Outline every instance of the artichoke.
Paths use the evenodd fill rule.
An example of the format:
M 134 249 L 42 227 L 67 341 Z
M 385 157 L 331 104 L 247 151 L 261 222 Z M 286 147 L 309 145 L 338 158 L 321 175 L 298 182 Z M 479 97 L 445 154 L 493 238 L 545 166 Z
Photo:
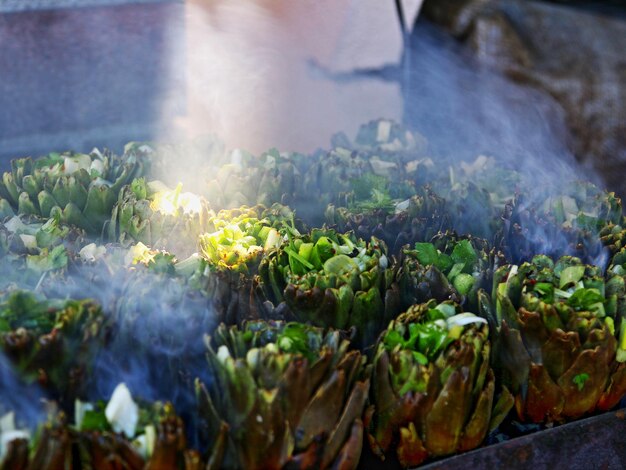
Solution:
M 216 171 L 215 177 L 207 183 L 206 197 L 214 207 L 225 209 L 235 208 L 241 205 L 253 206 L 259 204 L 269 206 L 276 203 L 289 204 L 300 189 L 302 173 L 309 164 L 308 157 L 297 153 L 280 153 L 274 148 L 257 158 L 239 150 L 232 151 L 230 162 L 219 167 Z
M 489 430 L 497 426 L 512 404 L 506 389 L 494 408 L 495 377 L 489 363 L 490 352 L 489 329 L 486 320 L 471 313 L 460 313 L 459 307 L 452 303 L 437 304 L 435 300 L 412 306 L 389 325 L 379 340 L 374 358 L 371 391 L 371 399 L 374 409 L 369 411 L 368 438 L 372 451 L 381 458 L 395 457 L 404 468 L 418 465 L 428 458 L 442 456 L 473 449 L 482 443 Z
M 42 281 L 54 282 L 65 274 L 73 257 L 78 253 L 84 243 L 85 233 L 80 229 L 59 223 L 58 218 L 54 217 L 49 219 L 43 224 L 39 218 L 31 216 L 14 216 L 4 222 L 0 222 L 0 270 L 12 273 L 0 279 L 0 292 L 12 288 L 33 289 L 41 286 Z
M 502 254 L 490 248 L 486 241 L 469 236 L 459 237 L 451 233 L 442 233 L 432 239 L 432 242 L 417 243 L 412 247 L 406 246 L 403 250 L 397 278 L 400 290 L 403 309 L 433 299 L 440 301 L 452 300 L 472 310 L 478 311 L 477 293 L 480 288 L 487 289 L 491 287 L 494 269 L 505 262 Z
M 5 457 L 2 469 L 29 469 L 54 470 L 59 469 L 102 469 L 149 470 L 172 469 L 197 470 L 217 467 L 203 466 L 200 455 L 187 447 L 182 420 L 176 415 L 170 403 L 136 404 L 124 384 L 119 384 L 108 404 L 76 403 L 76 422 L 70 425 L 64 413 L 57 413 L 41 426 L 37 436 L 30 443 L 33 449 L 29 458 L 28 452 L 29 440 L 24 438 L 10 443 L 14 450 Z M 221 435 L 214 448 L 215 454 L 219 457 L 224 445 L 226 428 L 224 427 Z M 125 420 L 126 429 L 120 430 L 117 426 Z
M 349 343 L 336 331 L 325 332 L 321 329 L 297 323 L 269 322 L 247 322 L 242 328 L 221 326 L 207 340 L 209 365 L 212 381 L 205 385 L 197 382 L 197 391 L 201 416 L 208 441 L 213 443 L 223 421 L 228 424 L 230 431 L 222 467 L 254 469 L 263 468 L 356 468 L 362 448 L 363 436 L 362 416 L 369 388 L 364 356 L 355 350 L 349 351 Z
M 358 131 L 355 141 L 357 147 L 363 149 L 370 149 L 377 152 L 388 152 L 395 156 L 404 152 L 423 152 L 427 144 L 425 138 L 419 134 L 412 132 L 403 126 L 393 121 L 382 119 L 372 121 L 361 126 Z
M 341 232 L 352 231 L 359 237 L 367 239 L 374 236 L 382 240 L 391 248 L 392 253 L 398 253 L 403 245 L 414 242 L 428 240 L 450 224 L 445 209 L 445 201 L 437 196 L 427 186 L 408 198 L 399 199 L 390 197 L 389 190 L 385 187 L 387 180 L 381 177 L 374 179 L 371 175 L 367 180 L 385 180 L 382 190 L 368 185 L 371 195 L 370 199 L 361 198 L 358 191 L 353 191 L 346 207 L 329 204 L 325 212 L 326 223 Z
M 479 294 L 484 315 L 494 324 L 496 343 L 495 365 L 501 373 L 502 379 L 514 394 L 518 419 L 537 423 L 565 421 L 581 417 L 596 410 L 607 410 L 616 405 L 626 391 L 626 352 L 616 338 L 616 332 L 624 328 L 624 322 L 617 313 L 624 308 L 612 281 L 605 282 L 598 267 L 583 264 L 579 258 L 563 257 L 555 263 L 546 256 L 540 255 L 518 267 L 509 265 L 499 268 L 494 275 L 493 305 L 484 293 Z
M 335 147 L 341 147 L 353 149 L 370 160 L 373 172 L 378 175 L 388 175 L 395 183 L 405 180 L 411 181 L 416 186 L 427 184 L 436 179 L 439 168 L 436 168 L 432 159 L 425 156 L 427 151 L 428 142 L 422 135 L 392 121 L 382 119 L 372 121 L 360 127 L 353 145 L 341 134 L 334 137 L 332 142 Z
M 626 245 L 626 231 L 624 228 L 626 220 L 623 219 L 619 225 L 612 223 L 607 224 L 601 229 L 599 234 L 601 243 L 606 247 L 611 255 L 614 255 L 622 250 Z
M 277 308 L 284 303 L 288 309 L 288 315 L 299 321 L 311 323 L 318 326 L 343 329 L 355 327 L 357 335 L 357 343 L 361 346 L 372 344 L 383 327 L 399 311 L 397 287 L 393 284 L 393 270 L 383 242 L 373 237 L 368 243 L 350 233 L 341 234 L 334 231 L 316 229 L 307 235 L 294 237 L 278 249 L 267 254 L 261 263 L 259 270 L 262 290 L 266 298 Z
M 510 168 L 504 168 L 493 158 L 482 155 L 470 163 L 462 162 L 458 165 L 450 166 L 447 178 L 436 181 L 433 186 L 435 192 L 441 195 L 446 199 L 451 220 L 451 225 L 455 231 L 461 234 L 469 234 L 492 241 L 501 223 L 501 215 L 506 203 L 512 200 L 521 189 L 528 187 L 521 174 Z
M 110 222 L 107 227 L 109 241 L 118 241 L 125 246 L 134 243 L 141 242 L 155 249 L 164 249 L 185 258 L 195 251 L 198 238 L 207 228 L 209 219 L 214 215 L 203 198 L 187 192 L 183 192 L 180 183 L 173 191 L 158 181 L 146 182 L 142 177 L 123 188 L 115 205 L 112 210 Z
M 201 256 L 205 260 L 208 272 L 205 290 L 211 298 L 213 308 L 220 320 L 230 324 L 236 323 L 248 318 L 259 318 L 260 314 L 257 296 L 255 294 L 257 283 L 255 277 L 263 254 L 276 248 L 282 244 L 286 231 L 300 235 L 294 224 L 293 213 L 285 206 L 276 205 L 269 209 L 259 206 L 252 208 L 244 207 L 237 209 L 220 211 L 217 216 L 210 220 L 211 232 L 200 235 L 199 245 Z
M 390 206 L 390 199 L 397 198 L 405 199 L 414 193 L 414 182 L 403 163 L 392 158 L 384 160 L 378 155 L 371 155 L 342 147 L 337 147 L 314 161 L 303 176 L 303 186 L 293 203 L 298 213 L 310 226 L 324 221 L 318 218 L 328 204 L 345 205 L 355 204 L 365 207 Z
M 91 154 L 56 153 L 34 160 L 28 157 L 11 161 L 12 171 L 4 173 L 0 186 L 0 215 L 20 214 L 25 215 L 35 215 L 45 218 L 55 216 L 65 223 L 81 228 L 91 235 L 100 236 L 104 224 L 109 217 L 120 190 L 134 178 L 142 175 L 147 171 L 148 161 L 133 154 L 123 157 L 116 157 L 107 152 L 102 153 L 95 149 Z
M 0 305 L 0 347 L 21 372 L 30 379 L 37 380 L 65 403 L 74 398 L 82 389 L 96 349 L 104 342 L 107 327 L 100 307 L 88 300 L 38 300 L 33 293 L 17 291 L 10 294 Z
M 508 258 L 517 263 L 528 261 L 537 253 L 542 253 L 554 258 L 564 255 L 576 256 L 589 263 L 600 265 L 605 256 L 602 244 L 610 245 L 615 236 L 602 241 L 601 236 L 607 236 L 623 220 L 621 201 L 614 193 L 602 191 L 591 183 L 575 182 L 558 195 L 546 194 L 535 195 L 531 198 L 524 194 L 519 194 L 511 203 L 507 205 L 503 214 L 502 228 L 498 234 L 498 238 Z

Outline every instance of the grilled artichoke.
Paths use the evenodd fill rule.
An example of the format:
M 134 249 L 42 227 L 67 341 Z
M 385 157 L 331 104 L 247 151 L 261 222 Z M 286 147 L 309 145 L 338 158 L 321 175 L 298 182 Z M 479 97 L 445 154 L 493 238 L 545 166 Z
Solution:
M 148 161 L 133 154 L 123 157 L 116 157 L 107 152 L 103 153 L 95 150 L 90 154 L 56 153 L 34 160 L 27 158 L 12 160 L 12 171 L 4 173 L 0 187 L 0 213 L 6 216 L 10 208 L 15 214 L 36 215 L 45 218 L 56 216 L 62 221 L 80 228 L 92 235 L 100 236 L 104 224 L 109 217 L 120 190 L 134 178 L 147 173 Z
M 607 224 L 601 229 L 599 234 L 601 243 L 607 248 L 610 255 L 614 255 L 616 254 L 626 247 L 626 231 L 624 228 L 626 220 L 624 218 L 619 225 L 612 223 Z
M 182 422 L 170 404 L 135 404 L 125 384 L 120 384 L 115 390 L 108 405 L 76 402 L 76 422 L 70 426 L 64 413 L 56 414 L 40 427 L 37 437 L 30 442 L 33 449 L 29 458 L 28 451 L 29 441 L 25 439 L 12 443 L 15 450 L 7 455 L 1 468 L 14 470 L 23 469 L 53 470 L 60 469 L 92 469 L 157 470 L 172 469 L 195 470 L 217 468 L 212 466 L 204 467 L 199 453 L 188 448 Z M 226 429 L 224 426 L 214 451 L 217 456 L 223 451 Z M 118 428 L 123 420 L 125 429 Z
M 502 255 L 489 247 L 487 241 L 469 236 L 459 238 L 455 234 L 445 233 L 434 237 L 431 243 L 417 243 L 412 247 L 405 247 L 397 275 L 403 309 L 433 299 L 440 301 L 452 300 L 463 305 L 468 309 L 478 311 L 477 293 L 480 288 L 487 289 L 491 286 L 494 269 L 505 262 Z
M 96 348 L 104 342 L 107 328 L 101 309 L 91 301 L 85 300 L 46 301 L 37 299 L 31 292 L 16 291 L 10 294 L 0 305 L 0 347 L 23 374 L 45 386 L 65 404 L 80 392 L 89 369 Z
M 322 222 L 318 217 L 329 203 L 344 206 L 352 202 L 374 205 L 388 204 L 389 197 L 405 199 L 413 194 L 413 187 L 418 187 L 427 181 L 432 162 L 428 159 L 404 161 L 397 153 L 387 153 L 371 148 L 353 147 L 346 141 L 325 154 L 316 154 L 303 176 L 302 185 L 304 189 L 297 193 L 293 204 L 299 214 L 312 226 Z
M 449 214 L 451 227 L 459 234 L 469 234 L 492 241 L 501 224 L 501 215 L 506 203 L 512 200 L 519 191 L 527 186 L 521 175 L 511 168 L 503 168 L 495 159 L 481 155 L 471 162 L 462 162 L 458 165 L 454 161 L 449 167 L 447 176 L 434 181 L 433 189 L 436 193 L 445 198 Z
M 404 197 L 408 192 L 396 195 L 403 199 L 392 198 L 385 186 L 381 189 L 367 185 L 371 195 L 368 199 L 360 196 L 359 191 L 352 191 L 345 207 L 333 204 L 329 204 L 325 212 L 326 223 L 341 232 L 353 231 L 358 237 L 366 239 L 374 236 L 384 241 L 391 249 L 391 253 L 397 254 L 403 245 L 420 241 L 428 240 L 442 230 L 449 226 L 448 218 L 445 209 L 445 201 L 433 193 L 427 186 L 408 198 Z M 375 179 L 371 177 L 364 180 L 380 181 L 381 176 Z
M 178 185 L 173 191 L 157 181 L 146 183 L 142 177 L 123 188 L 115 205 L 112 210 L 111 218 L 107 228 L 109 241 L 118 241 L 123 245 L 140 242 L 156 249 L 164 249 L 185 258 L 195 251 L 199 235 L 205 231 L 208 225 L 208 220 L 214 215 L 205 200 L 191 193 L 182 192 L 182 185 Z
M 361 419 L 369 388 L 364 357 L 357 351 L 349 351 L 349 343 L 336 331 L 324 332 L 318 328 L 296 323 L 270 322 L 249 322 L 240 329 L 221 325 L 207 342 L 209 367 L 213 381 L 205 385 L 197 384 L 200 412 L 207 434 L 208 442 L 214 442 L 223 420 L 229 425 L 230 433 L 222 467 L 254 469 L 263 468 L 356 468 L 362 448 L 363 426 Z
M 591 183 L 575 182 L 559 195 L 536 196 L 532 193 L 518 195 L 504 210 L 502 228 L 498 236 L 508 258 L 517 263 L 528 261 L 537 253 L 542 253 L 554 258 L 564 255 L 576 256 L 586 262 L 599 264 L 604 256 L 603 243 L 609 246 L 616 236 L 601 241 L 601 236 L 609 235 L 614 226 L 621 223 L 623 218 L 621 200 L 612 193 L 602 191 Z
M 607 410 L 616 405 L 626 391 L 626 352 L 615 336 L 625 322 L 616 313 L 623 309 L 622 302 L 612 284 L 604 281 L 599 268 L 583 264 L 579 258 L 563 257 L 555 263 L 548 257 L 541 255 L 518 267 L 509 265 L 499 268 L 495 273 L 493 297 L 495 309 L 483 293 L 479 294 L 484 315 L 495 325 L 496 343 L 495 365 L 501 373 L 502 379 L 514 394 L 518 419 L 539 423 L 571 420 L 597 410 Z
M 84 243 L 85 233 L 80 229 L 59 223 L 58 218 L 54 217 L 49 219 L 43 224 L 40 219 L 30 216 L 14 216 L 4 222 L 0 222 L 0 271 L 11 274 L 0 279 L 0 292 L 10 289 L 33 289 L 41 286 L 42 281 L 54 282 L 63 276 L 67 270 L 71 259 L 76 256 Z
M 356 146 L 363 149 L 369 149 L 380 152 L 387 152 L 397 155 L 403 152 L 420 152 L 424 151 L 427 144 L 425 138 L 419 134 L 410 131 L 401 125 L 393 121 L 381 119 L 372 121 L 361 126 L 358 131 L 355 141 Z
M 299 191 L 302 178 L 302 173 L 309 164 L 308 157 L 297 153 L 280 153 L 275 148 L 257 158 L 239 150 L 232 151 L 230 162 L 218 168 L 215 177 L 209 181 L 207 185 L 206 196 L 213 206 L 222 209 L 229 209 L 244 205 L 253 206 L 259 204 L 269 206 L 276 203 L 289 204 Z
M 269 209 L 261 206 L 220 211 L 217 216 L 210 220 L 211 232 L 201 235 L 199 243 L 201 255 L 206 262 L 208 273 L 205 290 L 211 298 L 213 307 L 219 319 L 229 324 L 237 323 L 245 319 L 260 317 L 258 300 L 255 294 L 257 281 L 255 277 L 263 254 L 280 246 L 283 242 L 286 230 L 298 236 L 299 233 L 294 225 L 293 214 L 287 207 L 276 205 Z
M 427 303 L 413 306 L 391 323 L 379 340 L 373 366 L 371 398 L 374 408 L 369 414 L 369 443 L 375 454 L 382 458 L 395 456 L 403 467 L 417 466 L 428 458 L 469 450 L 480 445 L 489 430 L 496 426 L 507 412 L 506 394 L 493 413 L 495 378 L 489 363 L 490 351 L 489 330 L 486 320 L 471 313 L 459 313 L 460 309 L 452 303 L 438 304 L 433 299 Z
M 350 233 L 341 234 L 331 230 L 314 229 L 309 235 L 294 237 L 278 249 L 267 254 L 260 265 L 259 272 L 264 295 L 277 307 L 284 302 L 292 315 L 297 321 L 308 322 L 318 326 L 344 329 L 354 327 L 357 331 L 357 342 L 361 347 L 372 344 L 383 327 L 399 311 L 397 288 L 393 284 L 393 270 L 383 242 L 373 238 L 368 243 Z

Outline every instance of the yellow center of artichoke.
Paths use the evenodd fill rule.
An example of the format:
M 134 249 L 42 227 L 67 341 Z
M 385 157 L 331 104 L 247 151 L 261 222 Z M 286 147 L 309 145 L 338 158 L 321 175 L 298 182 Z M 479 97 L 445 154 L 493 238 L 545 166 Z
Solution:
M 201 212 L 202 208 L 201 198 L 193 193 L 187 192 L 181 192 L 182 185 L 180 183 L 175 190 L 166 190 L 155 193 L 150 204 L 150 208 L 154 211 L 159 212 L 165 215 L 176 215 L 180 213 L 189 214 L 197 214 Z

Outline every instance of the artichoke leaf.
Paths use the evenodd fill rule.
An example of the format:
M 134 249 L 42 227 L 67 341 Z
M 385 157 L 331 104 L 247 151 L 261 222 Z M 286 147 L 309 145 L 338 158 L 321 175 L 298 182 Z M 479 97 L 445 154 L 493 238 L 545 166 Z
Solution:
M 609 382 L 598 402 L 598 409 L 604 411 L 610 410 L 617 405 L 624 395 L 626 395 L 626 364 L 620 362 L 615 371 L 612 372 Z
M 429 454 L 418 434 L 415 426 L 413 422 L 409 422 L 407 427 L 400 427 L 399 436 L 399 441 L 397 447 L 397 456 L 401 466 L 405 468 L 410 467 L 414 467 L 421 464 L 427 458 Z
M 576 418 L 594 410 L 596 405 L 604 390 L 609 378 L 609 371 L 607 362 L 603 359 L 604 354 L 599 346 L 592 350 L 588 349 L 581 352 L 572 365 L 558 380 L 558 384 L 563 392 L 565 400 L 562 412 L 563 416 Z
M 463 431 L 457 450 L 461 452 L 473 449 L 479 446 L 483 441 L 489 428 L 491 416 L 495 386 L 495 377 L 490 369 L 487 379 L 487 385 L 481 391 L 474 409 L 470 418 Z
M 542 361 L 552 379 L 556 380 L 571 367 L 581 350 L 579 335 L 574 332 L 565 332 L 561 329 L 557 329 L 552 332 L 549 338 L 542 346 Z
M 325 469 L 337 455 L 342 445 L 346 441 L 354 423 L 362 416 L 366 401 L 369 388 L 369 380 L 361 382 L 358 382 L 353 389 L 340 418 L 336 425 L 330 434 L 324 452 L 321 466 Z
M 528 379 L 528 387 L 525 402 L 520 394 L 517 395 L 516 400 L 518 415 L 521 419 L 529 418 L 533 423 L 539 423 L 556 418 L 560 415 L 563 410 L 564 404 L 564 396 L 561 389 L 550 377 L 545 367 L 541 365 L 531 364 Z
M 314 437 L 324 434 L 328 434 L 335 425 L 337 417 L 340 416 L 344 403 L 345 393 L 348 385 L 344 371 L 339 370 L 332 373 L 327 382 L 323 383 L 312 398 L 309 404 L 305 410 L 298 424 L 296 431 L 296 449 L 306 449 L 313 441 Z
M 426 417 L 424 437 L 425 446 L 431 455 L 436 456 L 449 455 L 457 450 L 466 420 L 472 405 L 470 373 L 466 366 L 456 370 L 450 374 L 443 388 L 437 397 L 430 411 Z

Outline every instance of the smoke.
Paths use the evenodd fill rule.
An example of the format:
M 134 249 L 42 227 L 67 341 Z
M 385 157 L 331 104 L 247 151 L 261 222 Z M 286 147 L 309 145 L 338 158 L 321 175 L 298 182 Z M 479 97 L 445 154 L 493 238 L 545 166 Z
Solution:
M 42 404 L 42 400 L 45 396 L 36 384 L 29 384 L 23 381 L 16 373 L 13 367 L 4 354 L 0 352 L 0 417 L 6 413 L 14 412 L 17 428 L 20 429 L 24 426 L 28 428 L 33 429 L 41 422 L 45 415 Z
M 209 385 L 211 379 L 207 372 L 203 335 L 214 330 L 219 320 L 213 311 L 210 300 L 205 294 L 189 286 L 185 279 L 170 272 L 159 272 L 151 270 L 141 264 L 129 268 L 126 263 L 128 251 L 116 246 L 108 246 L 106 256 L 92 263 L 70 263 L 61 275 L 36 276 L 20 274 L 10 262 L 0 264 L 0 295 L 17 288 L 33 291 L 45 299 L 93 299 L 102 309 L 103 321 L 95 336 L 74 332 L 74 340 L 81 341 L 79 364 L 87 367 L 86 373 L 72 389 L 82 401 L 96 401 L 108 398 L 119 383 L 125 382 L 134 396 L 142 400 L 172 402 L 179 415 L 184 418 L 190 440 L 194 439 L 195 407 L 194 381 L 197 377 Z M 49 391 L 44 392 L 34 383 L 24 383 L 19 380 L 14 366 L 0 354 L 0 416 L 5 412 L 14 411 L 18 422 L 27 424 L 33 427 L 45 421 L 46 415 L 41 398 L 55 398 Z M 66 412 L 72 414 L 71 402 L 65 400 Z M 55 380 L 67 380 L 56 376 Z M 84 354 L 88 350 L 94 354 Z
M 581 172 L 567 144 L 569 139 L 562 108 L 548 95 L 514 83 L 478 62 L 452 40 L 426 22 L 419 22 L 411 42 L 412 51 L 406 64 L 405 115 L 408 123 L 428 138 L 432 154 L 446 156 L 458 161 L 470 159 L 482 154 L 495 157 L 502 164 L 516 169 L 525 175 L 556 187 L 556 182 L 581 176 L 588 180 L 591 175 Z

